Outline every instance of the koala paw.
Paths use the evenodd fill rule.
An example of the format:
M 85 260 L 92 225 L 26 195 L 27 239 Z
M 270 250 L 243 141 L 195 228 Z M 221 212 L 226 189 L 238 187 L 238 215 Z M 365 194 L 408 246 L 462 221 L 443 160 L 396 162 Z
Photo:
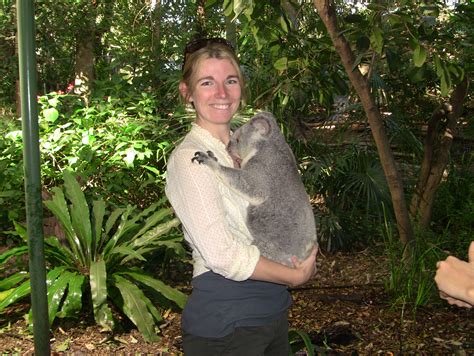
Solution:
M 211 159 L 217 162 L 217 158 L 214 155 L 212 151 L 207 151 L 206 153 L 199 151 L 197 151 L 191 161 L 193 162 L 196 161 L 200 164 L 204 163 L 205 165 Z

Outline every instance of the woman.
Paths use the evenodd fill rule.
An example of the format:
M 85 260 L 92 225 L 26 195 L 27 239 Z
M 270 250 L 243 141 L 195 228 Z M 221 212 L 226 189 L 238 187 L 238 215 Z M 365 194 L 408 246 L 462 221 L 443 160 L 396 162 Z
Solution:
M 191 161 L 196 151 L 212 151 L 222 165 L 233 166 L 233 162 L 225 149 L 231 135 L 230 123 L 240 105 L 244 81 L 237 59 L 231 45 L 222 38 L 196 40 L 186 46 L 179 90 L 186 103 L 192 104 L 196 112 L 196 118 L 190 131 L 172 154 L 168 162 L 166 194 L 182 224 L 185 238 L 192 248 L 193 260 L 193 291 L 182 314 L 183 344 L 185 355 L 288 355 L 288 331 L 287 310 L 292 302 L 287 287 L 305 283 L 315 272 L 316 247 L 305 261 L 294 260 L 294 269 L 265 259 L 253 243 L 245 224 L 247 202 L 233 193 L 215 178 L 209 168 Z

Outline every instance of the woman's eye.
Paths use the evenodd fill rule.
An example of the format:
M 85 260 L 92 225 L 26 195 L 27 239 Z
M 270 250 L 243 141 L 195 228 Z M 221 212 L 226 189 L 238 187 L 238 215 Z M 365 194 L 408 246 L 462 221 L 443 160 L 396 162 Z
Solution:
M 230 79 L 226 82 L 229 84 L 238 84 L 238 80 L 234 79 Z
M 202 86 L 208 86 L 212 85 L 212 82 L 210 81 L 203 81 L 199 84 Z

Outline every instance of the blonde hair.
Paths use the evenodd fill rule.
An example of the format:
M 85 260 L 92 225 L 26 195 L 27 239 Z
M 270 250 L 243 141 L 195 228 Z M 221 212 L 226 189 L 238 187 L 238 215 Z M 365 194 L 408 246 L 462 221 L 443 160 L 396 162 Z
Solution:
M 242 102 L 245 97 L 245 82 L 243 74 L 240 68 L 239 62 L 233 50 L 230 46 L 220 43 L 208 42 L 206 45 L 191 53 L 185 54 L 184 62 L 182 70 L 182 77 L 181 82 L 185 84 L 187 88 L 186 96 L 184 100 L 186 104 L 189 98 L 192 94 L 198 78 L 196 77 L 197 69 L 200 64 L 203 60 L 212 58 L 219 59 L 228 59 L 236 69 L 242 93 Z

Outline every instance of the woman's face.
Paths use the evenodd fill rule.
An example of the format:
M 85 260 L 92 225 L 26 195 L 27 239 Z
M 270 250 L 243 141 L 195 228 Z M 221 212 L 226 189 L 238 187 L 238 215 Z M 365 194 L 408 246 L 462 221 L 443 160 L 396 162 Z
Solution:
M 241 86 L 236 68 L 229 59 L 208 58 L 201 61 L 197 67 L 195 79 L 197 78 L 188 101 L 193 102 L 197 114 L 196 123 L 210 131 L 218 125 L 225 125 L 229 126 L 231 120 L 238 109 L 240 104 L 241 94 Z M 186 93 L 188 89 L 185 85 L 181 88 L 182 95 Z

